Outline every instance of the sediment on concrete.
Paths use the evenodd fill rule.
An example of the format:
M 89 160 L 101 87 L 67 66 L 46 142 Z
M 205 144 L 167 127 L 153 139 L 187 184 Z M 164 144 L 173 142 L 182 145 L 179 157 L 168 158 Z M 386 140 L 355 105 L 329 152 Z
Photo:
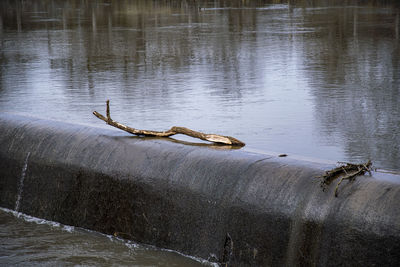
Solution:
M 7 114 L 0 114 L 0 206 L 14 210 L 20 193 L 19 211 L 33 216 L 107 233 L 214 261 L 227 263 L 231 266 L 283 266 L 306 265 L 331 266 L 335 265 L 362 266 L 392 266 L 400 264 L 400 182 L 400 177 L 393 175 L 384 181 L 375 175 L 358 177 L 354 182 L 342 182 L 339 197 L 334 196 L 334 185 L 323 192 L 317 177 L 334 166 L 275 156 L 235 150 L 216 149 L 181 144 L 162 139 L 153 139 L 130 136 L 117 130 L 90 127 Z M 19 190 L 24 169 L 23 190 Z

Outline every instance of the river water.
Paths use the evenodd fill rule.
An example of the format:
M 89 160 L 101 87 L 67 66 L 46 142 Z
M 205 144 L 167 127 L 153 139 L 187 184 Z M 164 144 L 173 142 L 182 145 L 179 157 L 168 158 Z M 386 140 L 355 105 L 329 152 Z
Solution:
M 204 260 L 187 257 L 172 251 L 163 250 L 95 232 L 75 227 L 63 225 L 58 223 L 44 220 L 5 209 L 0 208 L 0 266 L 161 266 L 213 266 Z
M 359 162 L 371 159 L 375 167 L 400 172 L 400 7 L 397 1 L 364 1 L 346 1 L 346 5 L 336 3 L 342 1 L 190 1 L 88 1 L 84 0 L 66 1 L 4 1 L 0 5 L 0 111 L 103 127 L 109 127 L 92 115 L 93 110 L 105 113 L 105 100 L 110 98 L 112 118 L 138 129 L 166 130 L 175 125 L 208 132 L 234 136 L 247 144 L 244 150 L 282 153 L 323 160 Z M 133 253 L 132 261 L 138 265 L 146 265 L 148 258 L 156 257 L 149 265 L 171 260 L 170 265 L 188 258 L 176 260 L 159 251 L 136 250 L 97 234 L 81 231 L 71 233 L 58 229 L 54 239 L 72 238 L 81 235 L 79 249 L 95 254 L 107 261 L 106 251 L 111 247 L 121 251 L 121 264 Z M 54 233 L 40 225 L 29 223 L 9 213 L 0 212 L 2 227 L 1 242 L 18 248 L 21 236 L 14 233 L 43 232 Z M 1 261 L 22 261 L 20 253 L 2 248 Z M 47 244 L 48 238 L 35 234 L 31 239 Z M 45 252 L 49 246 L 36 246 L 32 254 Z M 60 254 L 55 261 L 64 261 Z M 192 139 L 177 137 L 184 140 L 197 141 Z

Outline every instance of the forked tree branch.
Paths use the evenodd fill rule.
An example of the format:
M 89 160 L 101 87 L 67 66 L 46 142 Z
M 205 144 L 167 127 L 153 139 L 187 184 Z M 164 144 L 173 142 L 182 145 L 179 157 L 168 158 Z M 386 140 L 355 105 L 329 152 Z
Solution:
M 106 117 L 96 111 L 93 112 L 94 115 L 108 124 L 115 127 L 135 135 L 151 136 L 164 137 L 168 137 L 177 134 L 182 134 L 203 140 L 212 142 L 237 146 L 243 146 L 246 144 L 233 137 L 214 134 L 206 134 L 183 127 L 179 127 L 175 126 L 170 129 L 166 131 L 161 131 L 143 130 L 132 128 L 111 119 L 110 113 L 109 100 L 106 100 Z

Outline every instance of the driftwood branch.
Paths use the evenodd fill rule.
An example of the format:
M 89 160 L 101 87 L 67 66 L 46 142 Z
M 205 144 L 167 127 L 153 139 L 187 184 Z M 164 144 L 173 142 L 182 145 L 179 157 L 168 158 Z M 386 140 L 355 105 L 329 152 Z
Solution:
M 243 146 L 246 144 L 233 137 L 214 134 L 206 134 L 183 127 L 179 127 L 175 126 L 170 129 L 166 131 L 161 131 L 143 130 L 132 128 L 111 119 L 110 113 L 109 100 L 106 100 L 106 117 L 96 111 L 92 112 L 96 117 L 102 120 L 107 123 L 107 124 L 125 131 L 132 134 L 136 135 L 151 136 L 164 137 L 168 137 L 177 134 L 182 134 L 203 140 L 212 142 L 237 146 Z
M 344 163 L 346 165 L 343 165 L 328 171 L 326 171 L 324 175 L 319 178 L 322 178 L 321 182 L 321 186 L 324 188 L 331 183 L 335 179 L 340 177 L 340 179 L 338 183 L 335 188 L 335 197 L 339 196 L 338 195 L 338 189 L 340 185 L 343 181 L 344 180 L 348 179 L 349 180 L 355 179 L 356 176 L 364 175 L 368 171 L 371 175 L 371 167 L 372 163 L 370 160 L 364 164 L 360 164 Z

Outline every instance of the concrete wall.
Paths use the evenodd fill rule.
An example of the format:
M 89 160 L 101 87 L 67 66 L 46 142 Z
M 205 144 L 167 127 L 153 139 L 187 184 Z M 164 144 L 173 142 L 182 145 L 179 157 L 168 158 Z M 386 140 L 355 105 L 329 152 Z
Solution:
M 338 197 L 334 197 L 334 183 L 323 193 L 317 177 L 333 166 L 268 155 L 245 152 L 240 150 L 226 150 L 180 144 L 163 139 L 152 139 L 129 136 L 118 130 L 96 128 L 6 114 L 0 114 L 0 206 L 14 210 L 18 196 L 21 177 L 24 176 L 19 211 L 35 216 L 69 225 L 75 225 L 161 247 L 173 249 L 191 255 L 227 263 L 231 265 L 276 266 L 311 265 L 326 266 L 349 265 L 353 266 L 400 265 L 400 184 L 400 177 L 395 175 L 358 177 L 353 183 L 343 182 Z

